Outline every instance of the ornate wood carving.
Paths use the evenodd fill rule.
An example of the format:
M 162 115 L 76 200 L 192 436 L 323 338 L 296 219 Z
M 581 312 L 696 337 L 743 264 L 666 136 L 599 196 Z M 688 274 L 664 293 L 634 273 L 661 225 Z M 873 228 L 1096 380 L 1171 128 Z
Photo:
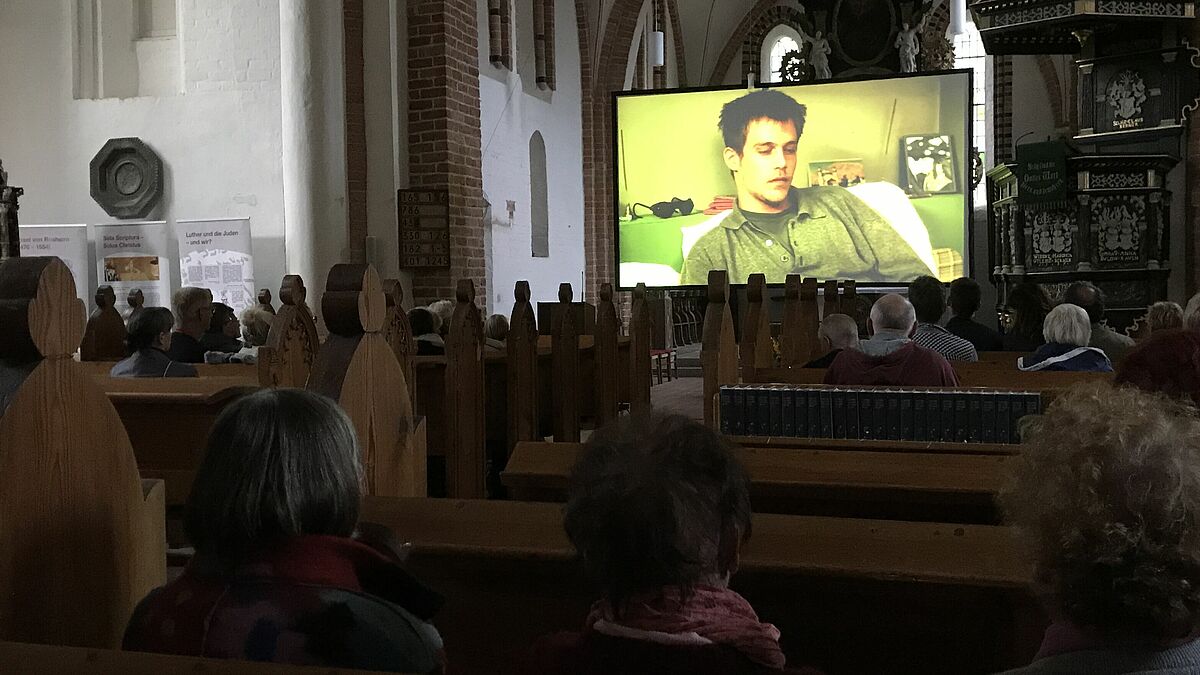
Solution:
M 399 281 L 394 279 L 383 280 L 383 285 L 387 306 L 387 314 L 383 334 L 402 368 L 411 400 L 415 395 L 415 380 L 413 368 L 413 358 L 416 353 L 415 339 L 402 304 L 404 297 L 403 289 Z
M 319 346 L 319 340 L 314 318 L 306 303 L 307 291 L 301 278 L 297 275 L 286 275 L 282 281 L 280 291 L 281 306 L 272 321 L 266 344 L 259 348 L 259 359 L 258 363 L 260 384 L 267 386 L 304 388 L 314 363 Z
M 141 481 L 132 448 L 118 414 L 96 382 L 72 357 L 84 334 L 83 308 L 68 268 L 57 258 L 13 258 L 0 263 L 0 352 L 7 358 L 0 362 L 0 514 L 0 537 L 6 553 L 0 558 L 0 636 L 4 640 L 106 648 L 119 648 L 126 623 L 136 603 L 150 590 L 166 582 L 164 496 L 162 481 Z
M 126 323 L 115 308 L 116 295 L 111 286 L 103 285 L 97 288 L 95 299 L 97 307 L 89 316 L 80 350 L 80 360 L 85 361 L 95 361 L 121 359 L 126 355 Z
M 315 360 L 306 388 L 334 399 L 346 412 L 355 426 L 359 441 L 367 493 L 371 495 L 421 497 L 426 495 L 426 462 L 424 438 L 414 432 L 411 401 L 403 370 L 382 333 L 387 311 L 386 300 L 378 274 L 372 266 L 360 264 L 337 264 L 330 271 L 321 304 L 324 320 L 331 333 Z M 295 294 L 281 292 L 286 305 Z
M 446 455 L 447 481 L 447 497 L 464 499 L 480 499 L 486 496 L 485 416 L 482 321 L 475 300 L 475 289 L 472 280 L 461 279 L 456 288 L 456 305 L 446 343 L 445 400 L 447 408 L 447 428 L 449 432 Z

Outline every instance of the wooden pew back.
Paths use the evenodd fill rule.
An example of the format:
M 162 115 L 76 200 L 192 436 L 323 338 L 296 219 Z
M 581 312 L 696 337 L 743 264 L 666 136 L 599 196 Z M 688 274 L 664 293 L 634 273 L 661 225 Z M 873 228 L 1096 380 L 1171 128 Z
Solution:
M 95 296 L 97 307 L 89 316 L 80 349 L 80 358 L 84 361 L 91 361 L 123 358 L 126 354 L 125 340 L 126 336 L 126 323 L 115 307 L 116 296 L 111 286 L 103 285 L 97 289 Z
M 266 344 L 259 348 L 258 357 L 259 380 L 264 386 L 304 388 L 314 365 L 320 345 L 314 317 L 306 304 L 307 290 L 301 277 L 297 275 L 286 275 L 281 283 L 280 296 L 282 304 L 272 321 Z

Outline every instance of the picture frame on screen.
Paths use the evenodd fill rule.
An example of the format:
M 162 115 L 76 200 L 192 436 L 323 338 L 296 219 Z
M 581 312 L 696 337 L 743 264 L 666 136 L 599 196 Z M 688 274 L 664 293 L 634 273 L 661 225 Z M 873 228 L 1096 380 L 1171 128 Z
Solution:
M 861 287 L 896 287 L 925 274 L 947 281 L 971 271 L 970 192 L 963 187 L 971 168 L 967 139 L 971 138 L 971 70 L 860 77 L 795 85 L 735 86 L 613 93 L 611 218 L 618 286 L 626 290 L 642 282 L 653 288 L 694 288 L 706 284 L 709 270 L 724 269 L 733 285 L 745 284 L 750 273 L 763 272 L 769 284 L 782 285 L 788 275 L 856 281 Z

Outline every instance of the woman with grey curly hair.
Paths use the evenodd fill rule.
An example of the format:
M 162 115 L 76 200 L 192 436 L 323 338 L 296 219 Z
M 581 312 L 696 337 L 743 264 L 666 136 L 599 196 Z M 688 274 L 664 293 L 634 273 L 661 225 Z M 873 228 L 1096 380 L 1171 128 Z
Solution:
M 1200 496 L 1200 419 L 1194 409 L 1159 395 L 1098 384 L 1071 389 L 1059 397 L 1042 416 L 1033 418 L 1023 428 L 1025 443 L 1010 486 L 1002 496 L 1003 508 L 1033 558 L 1035 581 L 1053 620 L 1034 663 L 1008 673 L 1025 675 L 1131 673 L 1179 674 L 1200 672 Z

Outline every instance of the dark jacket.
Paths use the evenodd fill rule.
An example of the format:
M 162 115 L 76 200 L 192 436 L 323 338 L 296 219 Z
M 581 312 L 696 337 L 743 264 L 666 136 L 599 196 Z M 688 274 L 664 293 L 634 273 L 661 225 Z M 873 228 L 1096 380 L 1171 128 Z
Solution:
M 400 567 L 371 548 L 347 538 L 328 536 L 301 536 L 254 557 L 228 575 L 203 571 L 203 564 L 194 559 L 179 578 L 154 591 L 137 606 L 127 628 L 122 646 L 125 650 L 291 664 L 413 673 L 443 672 L 442 638 L 428 620 L 441 600 L 406 574 Z
M 955 316 L 948 320 L 945 327 L 949 332 L 972 343 L 977 351 L 999 351 L 1003 349 L 1003 339 L 999 333 L 970 318 Z
M 811 368 L 820 369 L 829 368 L 842 349 L 833 349 L 825 355 L 812 360 L 807 363 L 802 367 L 806 368 Z
M 111 377 L 196 377 L 198 373 L 193 366 L 173 360 L 167 353 L 155 348 L 146 348 L 139 351 L 117 363 L 110 370 Z
M 1015 332 L 1009 332 L 1003 336 L 1003 351 L 1024 352 L 1032 352 L 1045 343 L 1045 339 L 1040 332 L 1035 336 L 1029 335 L 1025 335 Z
M 1048 343 L 1039 347 L 1032 355 L 1020 357 L 1017 362 L 1018 369 L 1024 371 L 1064 371 L 1087 372 L 1112 372 L 1112 365 L 1103 350 L 1093 347 Z
M 172 335 L 171 343 L 167 354 L 173 360 L 185 363 L 203 363 L 205 350 L 200 341 L 182 332 L 174 331 Z
M 1149 338 L 1127 354 L 1119 365 L 1115 379 L 1117 384 L 1130 384 L 1145 391 L 1161 392 L 1173 397 L 1188 396 L 1196 403 L 1200 404 L 1200 331 L 1183 329 L 1154 331 Z
M 696 675 L 760 675 L 768 673 L 820 674 L 812 669 L 774 670 L 755 664 L 730 647 L 715 644 L 702 646 L 670 646 L 639 640 L 616 637 L 588 631 L 584 632 L 566 632 L 545 636 L 535 642 L 521 672 L 531 675 Z
M 882 356 L 873 356 L 854 350 L 843 350 L 832 363 L 824 379 L 824 384 L 841 385 L 939 386 L 955 386 L 959 384 L 956 374 L 946 359 L 938 353 L 914 343 L 910 342 Z
M 214 351 L 226 353 L 235 353 L 243 347 L 242 341 L 228 336 L 221 332 L 207 332 L 200 338 L 200 345 L 204 351 Z

